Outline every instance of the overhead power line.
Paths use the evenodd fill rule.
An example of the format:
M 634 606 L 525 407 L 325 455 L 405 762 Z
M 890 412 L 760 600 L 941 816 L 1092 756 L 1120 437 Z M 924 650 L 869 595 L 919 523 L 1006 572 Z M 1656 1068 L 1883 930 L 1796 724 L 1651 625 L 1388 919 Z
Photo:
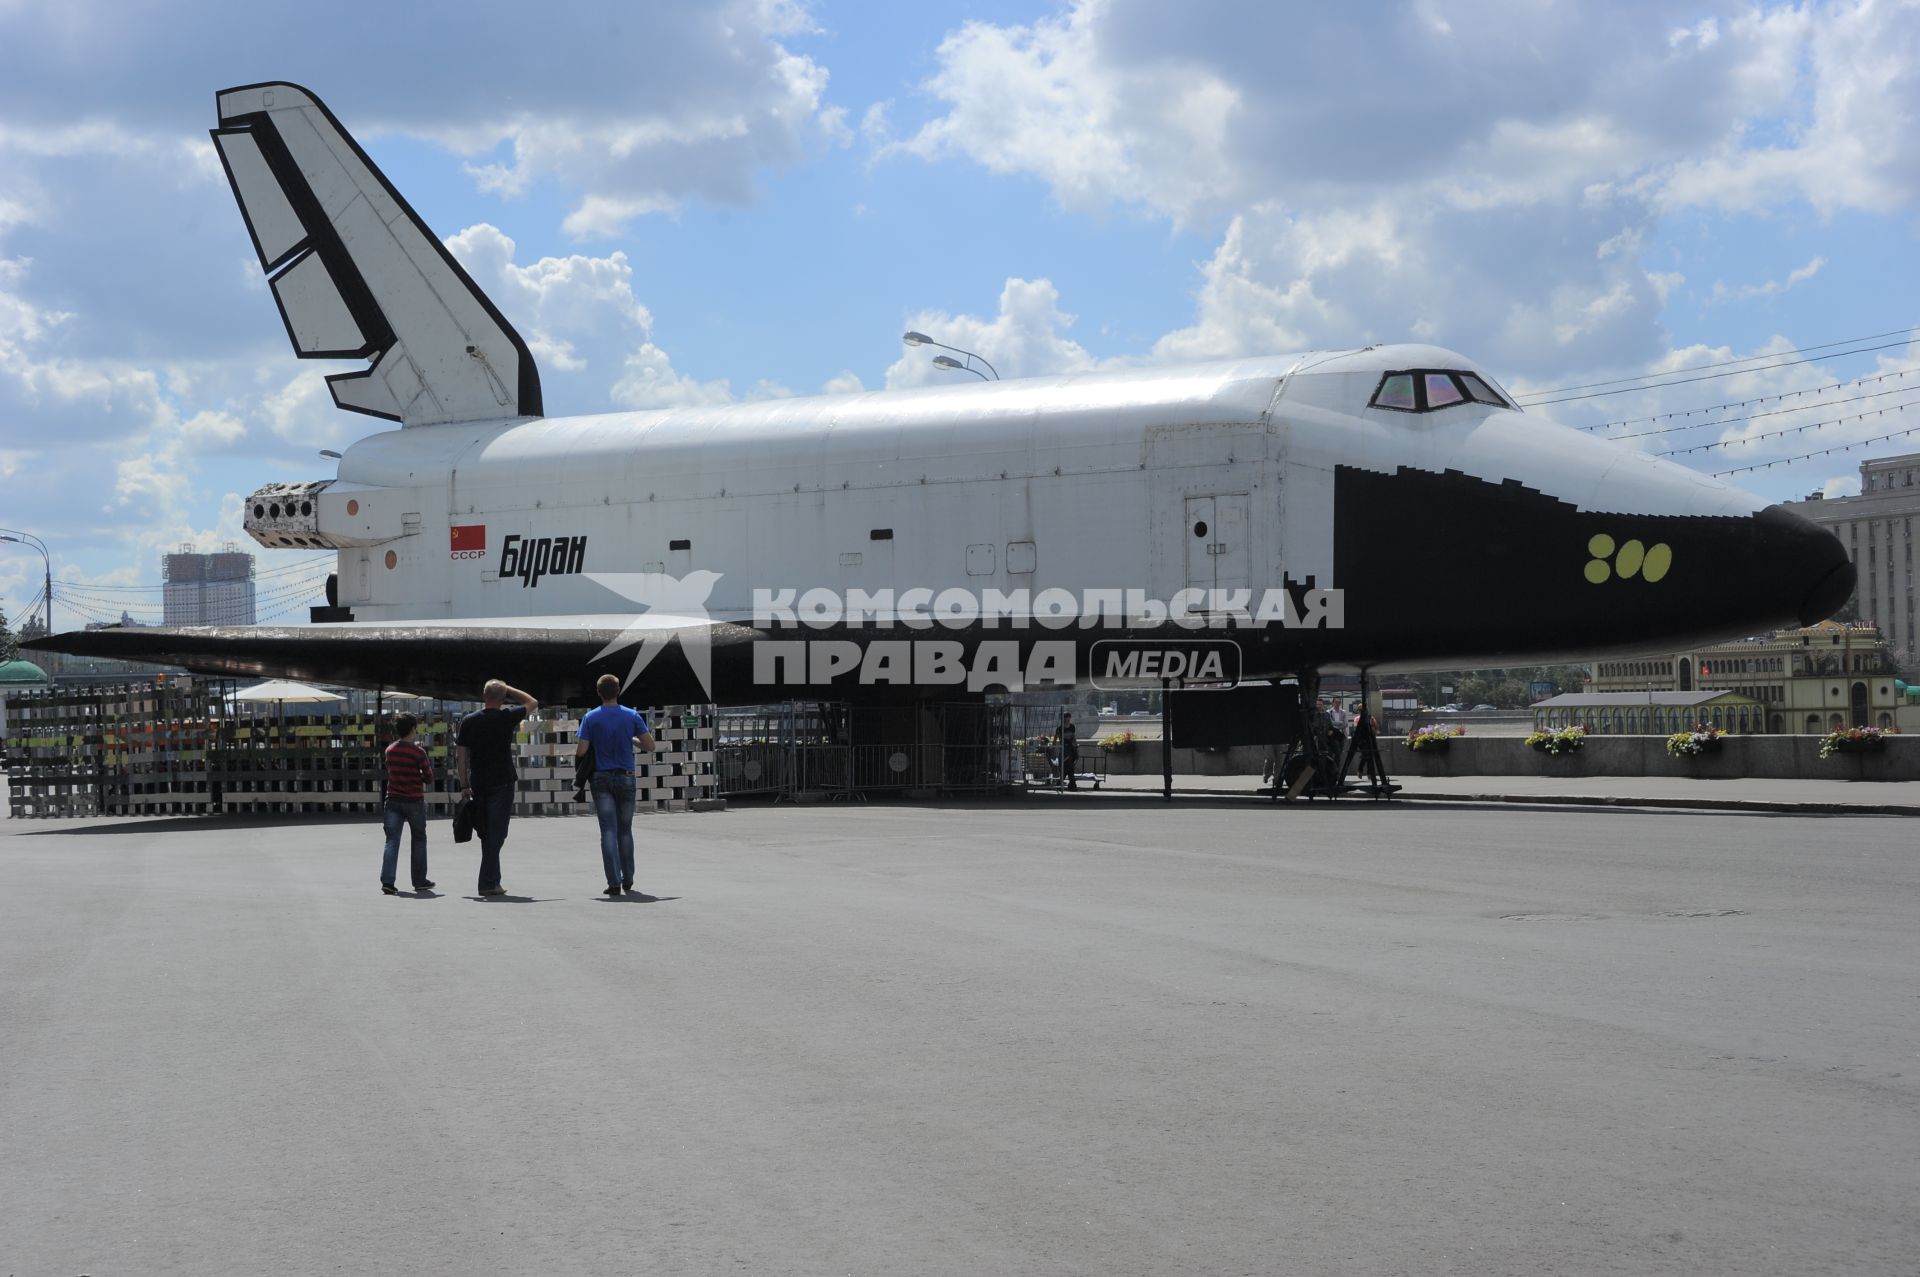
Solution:
M 1920 427 L 1910 428 L 1803 454 L 1711 473 L 1716 477 L 1726 477 L 1737 474 L 1768 469 L 1797 463 L 1836 453 L 1844 453 L 1876 443 L 1911 436 L 1920 432 Z
M 1712 426 L 1724 426 L 1776 416 L 1807 412 L 1875 399 L 1893 394 L 1911 392 L 1912 387 L 1901 386 L 1888 390 L 1833 400 L 1823 404 L 1807 404 L 1739 416 L 1728 417 L 1653 430 L 1608 436 L 1609 441 L 1621 441 L 1686 432 Z
M 1520 398 L 1536 400 L 1541 397 L 1579 390 L 1585 390 L 1662 378 L 1683 373 L 1730 367 L 1734 365 L 1771 360 L 1783 355 L 1806 354 L 1839 346 L 1847 346 L 1899 335 L 1909 335 L 1920 331 L 1920 327 L 1911 327 L 1869 335 L 1738 359 L 1631 377 L 1545 389 Z
M 311 573 L 316 579 L 323 578 L 327 569 L 322 566 L 336 564 L 336 558 L 330 554 L 302 560 L 264 571 L 257 571 L 252 579 L 256 582 L 269 581 L 303 572 Z M 155 594 L 164 593 L 166 583 L 150 585 L 107 585 L 56 580 L 55 584 L 63 588 L 82 589 L 98 593 L 142 593 Z
M 1781 361 L 1749 368 L 1704 372 L 1696 376 L 1678 377 L 1663 381 L 1650 381 L 1646 384 L 1610 390 L 1597 390 L 1582 394 L 1564 395 L 1558 398 L 1529 400 L 1523 406 L 1534 407 L 1659 389 L 1753 372 L 1769 371 L 1839 357 L 1877 351 L 1910 344 L 1910 339 L 1822 355 Z
M 297 612 L 303 607 L 308 605 L 303 602 L 297 600 L 266 613 L 257 616 L 257 624 L 278 619 Z
M 1677 410 L 1641 417 L 1617 420 L 1579 427 L 1584 432 L 1594 432 L 1618 426 L 1642 424 L 1712 413 L 1764 403 L 1822 394 L 1847 387 L 1873 384 L 1894 378 L 1906 378 L 1920 369 L 1911 368 L 1814 387 L 1703 406 L 1684 410 Z M 1663 432 L 1656 431 L 1609 437 L 1622 439 Z M 1712 420 L 1694 423 L 1686 428 L 1715 424 Z
M 1790 427 L 1729 440 L 1721 440 L 1658 452 L 1655 456 L 1677 456 L 1727 447 L 1744 445 L 1763 440 L 1801 433 L 1892 412 L 1899 412 L 1920 404 L 1920 398 L 1873 411 Z

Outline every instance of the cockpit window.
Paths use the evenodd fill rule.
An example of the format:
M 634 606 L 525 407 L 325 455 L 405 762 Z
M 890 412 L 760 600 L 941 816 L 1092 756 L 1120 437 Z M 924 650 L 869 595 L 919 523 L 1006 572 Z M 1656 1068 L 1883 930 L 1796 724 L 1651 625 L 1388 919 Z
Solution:
M 1426 405 L 1430 410 L 1465 401 L 1467 397 L 1451 375 L 1440 373 L 1428 373 L 1424 375 Z
M 1382 378 L 1368 406 L 1398 411 L 1424 413 L 1470 402 L 1510 409 L 1512 404 L 1477 374 L 1463 371 L 1423 370 L 1389 371 Z
M 1417 411 L 1414 396 L 1413 376 L 1409 373 L 1391 373 L 1383 380 L 1372 401 L 1372 406 L 1408 411 Z
M 1468 395 L 1474 402 L 1500 407 L 1512 407 L 1499 393 L 1495 391 L 1478 375 L 1470 372 L 1458 373 L 1459 380 L 1464 387 Z

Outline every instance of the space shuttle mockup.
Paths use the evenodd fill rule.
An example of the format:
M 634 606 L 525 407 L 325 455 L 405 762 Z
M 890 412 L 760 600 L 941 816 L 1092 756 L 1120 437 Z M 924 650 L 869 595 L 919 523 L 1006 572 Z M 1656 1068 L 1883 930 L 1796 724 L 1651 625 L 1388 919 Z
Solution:
M 1161 678 L 1262 679 L 1326 669 L 1396 670 L 1543 662 L 1603 652 L 1659 652 L 1827 617 L 1851 594 L 1855 572 L 1837 538 L 1728 484 L 1524 411 L 1473 361 L 1437 346 L 1397 345 L 918 389 L 543 419 L 538 373 L 525 343 L 313 94 L 284 83 L 221 92 L 215 141 L 298 356 L 370 361 L 328 380 L 339 406 L 400 422 L 351 446 L 331 479 L 266 487 L 249 499 L 245 527 L 261 545 L 336 553 L 329 605 L 307 626 L 139 628 L 53 636 L 41 646 L 246 676 L 283 676 L 470 698 L 484 678 L 501 674 L 553 701 L 586 702 L 598 674 L 619 673 L 636 701 L 738 704 L 794 699 L 897 700 L 1073 683 L 1160 685 Z

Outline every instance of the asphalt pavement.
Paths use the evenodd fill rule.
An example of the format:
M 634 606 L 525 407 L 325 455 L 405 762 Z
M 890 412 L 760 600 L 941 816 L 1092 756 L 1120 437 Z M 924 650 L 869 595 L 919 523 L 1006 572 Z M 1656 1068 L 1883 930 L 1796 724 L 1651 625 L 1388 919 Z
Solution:
M 1920 815 L 1920 781 L 1877 782 L 1828 779 L 1701 778 L 1682 776 L 1616 777 L 1476 776 L 1406 776 L 1393 778 L 1400 789 L 1392 800 L 1410 803 L 1501 803 L 1556 806 L 1626 806 L 1817 815 Z M 1269 785 L 1256 776 L 1174 776 L 1175 798 L 1235 797 L 1254 799 L 1265 793 Z M 1164 790 L 1161 776 L 1116 776 L 1107 778 L 1097 792 L 1084 782 L 1078 791 L 1160 796 Z M 1369 801 L 1366 797 L 1349 795 L 1340 802 Z
M 368 823 L 0 822 L 0 1273 L 1460 1273 L 1913 1273 L 1920 1250 L 1920 883 L 1911 824 L 1900 817 L 1348 803 L 1277 807 L 1235 796 L 1160 804 L 1104 794 L 997 804 L 764 807 L 640 820 L 640 884 L 657 902 L 605 901 L 590 819 L 520 819 L 505 851 L 506 901 L 474 897 L 475 854 L 433 824 L 433 897 L 378 893 L 378 828 Z

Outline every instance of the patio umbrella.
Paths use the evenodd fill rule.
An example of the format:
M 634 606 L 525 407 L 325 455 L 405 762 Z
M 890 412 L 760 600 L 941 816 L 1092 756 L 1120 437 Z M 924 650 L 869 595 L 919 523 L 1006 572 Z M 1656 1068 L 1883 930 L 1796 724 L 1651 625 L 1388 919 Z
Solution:
M 230 693 L 230 699 L 237 701 L 312 703 L 331 702 L 343 700 L 343 696 L 308 685 L 284 680 L 272 680 Z
M 285 718 L 285 706 L 288 702 L 313 704 L 343 701 L 345 697 L 309 685 L 285 680 L 270 680 L 263 683 L 236 691 L 229 698 L 234 704 L 242 701 L 274 703 L 278 708 L 279 722 L 284 730 Z

